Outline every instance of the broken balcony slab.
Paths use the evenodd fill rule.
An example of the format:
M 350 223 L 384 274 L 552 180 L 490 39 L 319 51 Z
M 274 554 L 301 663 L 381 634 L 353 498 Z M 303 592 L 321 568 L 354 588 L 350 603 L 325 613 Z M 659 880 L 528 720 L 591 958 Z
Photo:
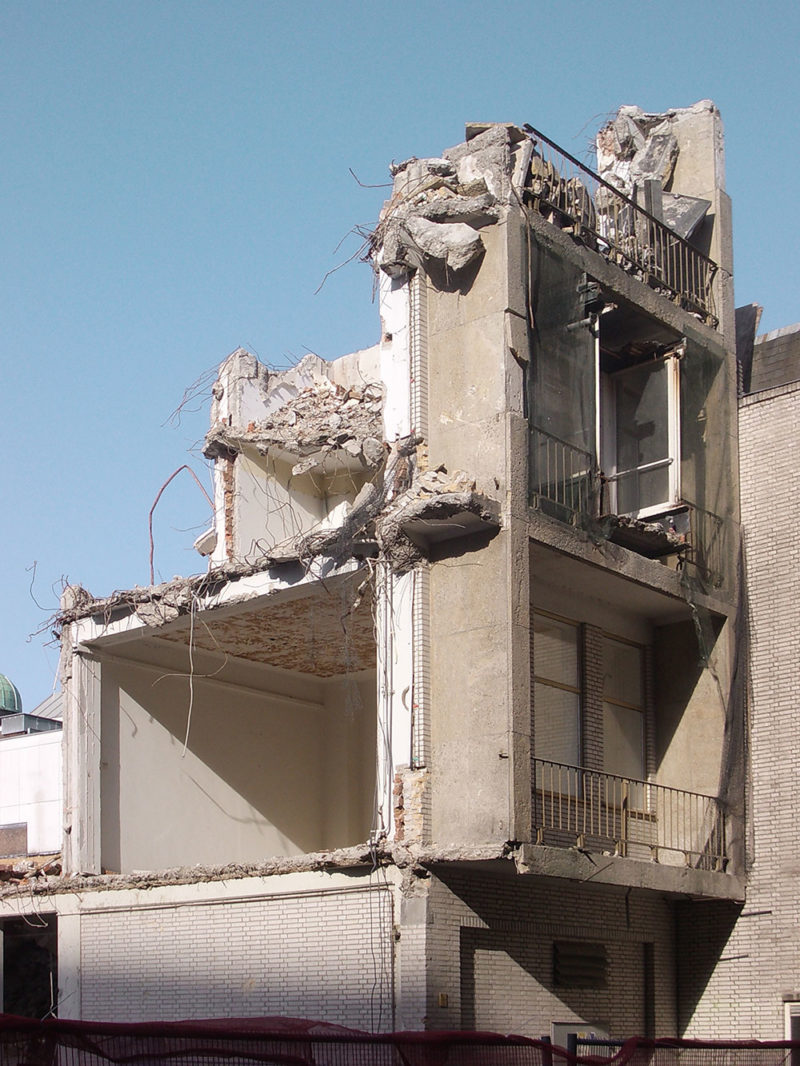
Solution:
M 685 509 L 681 512 L 663 519 L 646 521 L 636 519 L 623 515 L 610 515 L 599 519 L 599 524 L 606 531 L 609 541 L 627 548 L 651 560 L 685 551 L 687 547 L 688 520 Z
M 497 530 L 500 525 L 500 508 L 497 502 L 475 492 L 463 493 L 446 493 L 428 498 L 418 498 L 397 517 L 398 525 L 405 535 L 415 544 L 425 550 L 436 544 L 472 535 L 477 533 Z

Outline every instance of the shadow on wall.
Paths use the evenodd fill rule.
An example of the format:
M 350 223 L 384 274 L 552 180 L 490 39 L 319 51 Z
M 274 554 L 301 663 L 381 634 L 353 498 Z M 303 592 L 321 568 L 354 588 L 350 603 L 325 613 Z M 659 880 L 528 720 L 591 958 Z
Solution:
M 674 924 L 672 904 L 660 897 L 613 888 L 520 877 L 511 871 L 478 879 L 439 867 L 433 887 L 435 923 L 451 928 L 459 958 L 461 1027 L 520 1033 L 534 1038 L 550 1034 L 552 1025 L 567 1023 L 624 1037 L 631 1033 L 673 1035 L 675 1025 L 673 944 Z
M 332 824 L 325 805 L 337 806 L 338 790 L 348 787 L 348 779 L 326 755 L 354 745 L 375 716 L 362 700 L 363 686 L 353 683 L 349 709 L 284 704 L 231 688 L 231 693 L 195 683 L 188 737 L 189 700 L 185 678 L 166 675 L 164 683 L 154 686 L 152 672 L 116 665 L 103 671 L 103 762 L 102 781 L 103 865 L 107 870 L 156 869 L 188 864 L 260 861 L 273 856 L 299 854 L 330 846 L 347 846 L 361 841 L 348 839 L 348 823 Z M 369 826 L 358 826 L 364 840 Z
M 725 967 L 720 967 L 724 972 L 721 977 L 719 964 L 744 905 L 727 901 L 687 901 L 676 904 L 678 1001 L 678 1036 L 684 1036 L 691 1025 L 696 1009 L 706 993 L 712 980 L 720 983 L 720 1001 L 731 1003 L 734 1010 L 731 989 L 730 974 Z M 730 960 L 736 968 L 748 965 L 748 959 Z

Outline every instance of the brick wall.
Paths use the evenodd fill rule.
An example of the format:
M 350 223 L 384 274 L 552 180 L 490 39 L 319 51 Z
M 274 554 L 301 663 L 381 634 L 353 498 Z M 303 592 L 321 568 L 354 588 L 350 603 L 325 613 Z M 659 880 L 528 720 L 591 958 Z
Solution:
M 645 1032 L 649 1019 L 658 1036 L 676 1035 L 673 905 L 657 896 L 592 885 L 576 885 L 531 877 L 479 875 L 461 871 L 443 872 L 431 882 L 428 924 L 428 1028 L 480 1027 L 535 1036 L 550 1034 L 551 1022 L 593 1023 L 622 1036 Z M 608 987 L 595 989 L 556 988 L 553 978 L 553 941 L 574 940 L 605 944 L 608 958 Z M 645 956 L 651 949 L 654 971 L 652 983 L 645 977 Z
M 392 1000 L 393 964 L 393 902 L 391 889 L 376 883 L 370 888 L 245 899 L 232 897 L 213 902 L 142 906 L 125 910 L 85 911 L 81 918 L 81 1014 L 86 1020 L 119 1021 L 282 1015 L 319 1019 L 368 1030 L 387 1031 L 393 1029 Z
M 800 425 L 800 382 L 744 397 L 740 404 L 740 460 L 742 515 L 746 556 L 749 637 L 751 648 L 749 687 L 750 742 L 749 827 L 750 849 L 746 905 L 741 911 L 719 905 L 687 904 L 679 908 L 683 967 L 681 1018 L 687 1036 L 775 1039 L 784 1037 L 784 999 L 800 999 L 800 915 L 797 882 L 800 860 L 797 753 L 800 749 Z

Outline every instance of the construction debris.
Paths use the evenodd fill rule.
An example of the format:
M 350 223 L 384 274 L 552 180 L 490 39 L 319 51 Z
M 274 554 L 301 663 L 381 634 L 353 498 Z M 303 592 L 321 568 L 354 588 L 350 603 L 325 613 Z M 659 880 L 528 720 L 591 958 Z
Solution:
M 449 273 L 457 273 L 481 259 L 484 249 L 479 230 L 498 221 L 504 204 L 508 203 L 513 193 L 512 175 L 516 174 L 515 163 L 517 154 L 527 150 L 519 144 L 526 141 L 525 134 L 514 125 L 492 124 L 473 128 L 476 134 L 467 143 L 446 151 L 443 157 L 422 160 L 414 158 L 393 167 L 394 186 L 392 197 L 385 205 L 372 240 L 376 264 L 389 276 L 399 276 L 413 269 L 437 264 Z
M 352 458 L 360 459 L 366 467 L 374 468 L 382 464 L 385 454 L 381 441 L 382 433 L 381 415 L 383 400 L 382 386 L 369 382 L 361 388 L 344 388 L 325 377 L 319 377 L 272 411 L 263 421 L 250 421 L 245 427 L 223 423 L 215 424 L 206 437 L 204 453 L 209 459 L 239 451 L 245 446 L 251 446 L 262 455 L 268 455 L 273 449 L 302 459 L 293 468 L 293 475 L 298 476 L 321 466 L 325 458 L 339 451 Z
M 482 847 L 437 847 L 381 841 L 377 844 L 364 844 L 350 847 L 277 858 L 262 863 L 234 863 L 226 865 L 198 865 L 155 871 L 135 871 L 124 874 L 106 871 L 101 874 L 78 873 L 63 876 L 59 862 L 52 862 L 26 874 L 5 878 L 0 867 L 0 899 L 13 897 L 20 894 L 40 896 L 87 891 L 109 891 L 129 889 L 147 890 L 161 887 L 211 882 L 225 882 L 254 877 L 269 877 L 301 872 L 346 870 L 394 866 L 414 877 L 427 877 L 427 866 L 453 862 L 505 860 L 516 860 L 518 848 L 511 844 L 490 845 Z
M 614 118 L 599 131 L 596 141 L 598 172 L 601 178 L 647 209 L 685 239 L 692 235 L 701 223 L 711 205 L 710 201 L 668 192 L 679 155 L 679 143 L 675 130 L 680 123 L 691 120 L 695 115 L 714 108 L 711 101 L 703 100 L 686 109 L 674 109 L 664 113 L 646 113 L 637 106 L 622 106 Z

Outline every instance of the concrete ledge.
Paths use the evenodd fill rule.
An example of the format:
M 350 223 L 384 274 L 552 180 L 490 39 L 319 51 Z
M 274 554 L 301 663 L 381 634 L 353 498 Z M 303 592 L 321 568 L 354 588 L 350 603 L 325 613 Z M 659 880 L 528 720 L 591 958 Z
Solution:
M 608 540 L 593 540 L 585 531 L 558 521 L 533 509 L 528 510 L 528 531 L 530 540 L 594 567 L 685 604 L 687 600 L 687 593 L 679 573 L 654 559 L 650 559 Z M 735 609 L 729 600 L 721 596 L 712 596 L 695 591 L 692 596 L 693 602 L 709 611 L 728 616 Z
M 560 848 L 543 845 L 522 844 L 518 853 L 517 868 L 519 872 L 528 875 L 555 877 L 568 880 L 646 889 L 674 895 L 737 901 L 743 901 L 745 897 L 744 880 L 728 873 L 716 873 L 683 866 L 671 866 L 596 853 L 581 851 L 576 848 Z

